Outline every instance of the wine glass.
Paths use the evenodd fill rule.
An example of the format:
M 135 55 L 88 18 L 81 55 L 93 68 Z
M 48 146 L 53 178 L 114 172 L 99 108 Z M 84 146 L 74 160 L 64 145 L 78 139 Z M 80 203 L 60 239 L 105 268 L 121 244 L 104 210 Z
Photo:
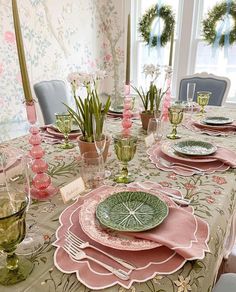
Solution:
M 108 136 L 106 126 L 107 128 L 107 118 L 106 114 L 102 114 L 101 116 L 97 117 L 94 114 L 92 117 L 93 133 L 93 137 L 96 150 L 99 156 L 100 155 L 101 155 L 104 162 L 105 165 L 104 156 L 103 156 L 105 149 L 106 145 L 108 142 L 109 137 Z M 106 178 L 110 176 L 111 174 L 112 173 L 108 170 L 105 170 L 105 176 Z
M 0 269 L 0 284 L 5 285 L 10 285 L 25 280 L 31 272 L 33 268 L 33 263 L 22 256 L 18 257 L 15 252 L 18 244 L 22 242 L 26 234 L 26 223 L 25 221 L 26 213 L 29 203 L 29 194 L 30 190 L 27 163 L 25 156 L 20 154 L 17 156 L 13 156 L 9 155 L 9 149 L 6 151 L 1 149 L 0 154 L 0 158 L 1 162 L 0 167 L 0 251 L 3 251 L 6 255 L 6 265 Z
M 134 156 L 136 151 L 137 141 L 137 137 L 131 136 L 125 137 L 121 135 L 117 135 L 119 136 L 114 137 L 114 146 L 117 157 L 121 162 L 122 163 L 122 167 L 120 173 L 120 174 L 115 177 L 114 181 L 118 183 L 129 183 L 133 181 L 134 180 L 130 174 L 128 172 L 128 162 L 132 160 Z
M 64 135 L 65 141 L 60 146 L 60 148 L 65 149 L 71 149 L 75 147 L 75 146 L 73 143 L 69 142 L 69 133 L 71 132 L 72 128 L 72 118 L 70 114 L 64 113 L 57 113 L 55 114 L 56 120 L 56 126 L 59 131 Z
M 204 108 L 208 103 L 211 95 L 212 93 L 208 91 L 201 91 L 197 92 L 197 102 L 201 107 L 200 114 L 203 115 L 205 113 Z
M 187 98 L 188 106 L 190 107 L 191 113 L 192 115 L 193 111 L 193 101 L 196 85 L 196 83 L 187 83 Z
M 171 105 L 168 110 L 168 114 L 170 122 L 172 125 L 172 131 L 168 136 L 167 134 L 167 138 L 172 139 L 178 139 L 182 137 L 178 135 L 177 134 L 177 125 L 181 123 L 183 119 L 183 112 L 184 110 L 182 106 L 176 105 Z

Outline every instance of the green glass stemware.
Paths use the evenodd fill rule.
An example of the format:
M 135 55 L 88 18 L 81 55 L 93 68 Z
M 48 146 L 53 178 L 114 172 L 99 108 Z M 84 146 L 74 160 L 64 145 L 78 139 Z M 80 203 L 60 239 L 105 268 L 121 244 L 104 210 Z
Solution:
M 212 93 L 208 91 L 201 91 L 197 92 L 197 102 L 201 107 L 200 114 L 203 115 L 205 111 L 204 112 L 204 108 L 207 104 L 208 105 L 210 97 Z
M 117 157 L 122 163 L 120 174 L 116 176 L 114 180 L 118 183 L 128 183 L 133 181 L 134 180 L 130 174 L 128 172 L 128 162 L 132 160 L 134 156 L 136 151 L 137 141 L 137 137 L 131 136 L 125 137 L 121 135 L 114 137 L 114 146 Z
M 0 250 L 6 253 L 6 266 L 0 269 L 0 284 L 5 285 L 11 285 L 21 281 L 25 280 L 32 270 L 33 266 L 32 262 L 23 257 L 18 257 L 15 253 L 16 248 L 19 243 L 24 239 L 26 232 L 26 225 L 25 221 L 26 211 L 28 204 L 28 198 L 22 193 L 15 194 L 14 196 L 6 188 L 5 190 L 1 189 L 0 194 Z
M 184 109 L 181 105 L 174 105 L 170 107 L 169 106 L 168 113 L 169 118 L 171 125 L 172 123 L 172 131 L 168 136 L 167 134 L 167 138 L 172 139 L 178 139 L 182 137 L 179 135 L 177 135 L 177 125 L 181 123 L 183 119 L 183 115 Z
M 75 147 L 75 146 L 73 143 L 69 142 L 69 133 L 71 132 L 72 126 L 72 117 L 68 114 L 65 113 L 61 114 L 55 114 L 56 120 L 56 126 L 59 131 L 64 135 L 65 141 L 60 146 L 60 148 L 65 149 L 71 149 Z

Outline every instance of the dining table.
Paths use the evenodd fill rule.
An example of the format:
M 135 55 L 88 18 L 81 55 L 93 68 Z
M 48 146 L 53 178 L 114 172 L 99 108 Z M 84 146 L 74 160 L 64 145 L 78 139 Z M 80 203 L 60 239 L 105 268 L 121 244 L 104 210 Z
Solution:
M 178 190 L 184 198 L 191 200 L 190 204 L 194 210 L 194 214 L 209 224 L 209 237 L 208 242 L 209 250 L 202 259 L 188 260 L 177 270 L 169 274 L 163 273 L 155 274 L 145 281 L 135 282 L 127 289 L 117 284 L 100 290 L 103 291 L 122 292 L 126 291 L 135 292 L 179 292 L 183 291 L 208 292 L 212 291 L 223 258 L 228 256 L 232 248 L 235 237 L 236 172 L 235 168 L 209 173 L 199 172 L 188 175 L 178 174 L 171 169 L 165 170 L 156 167 L 147 153 L 149 148 L 145 143 L 146 132 L 142 128 L 140 119 L 133 119 L 132 134 L 138 138 L 136 154 L 127 167 L 137 183 L 154 182 L 165 188 L 172 188 Z M 32 200 L 27 215 L 27 219 L 35 230 L 42 234 L 44 241 L 44 247 L 27 257 L 34 263 L 34 269 L 26 280 L 11 286 L 0 286 L 0 292 L 78 292 L 96 291 L 88 287 L 78 280 L 74 272 L 63 273 L 54 265 L 54 254 L 57 248 L 53 244 L 56 239 L 56 231 L 60 225 L 59 217 L 63 211 L 76 201 L 73 200 L 65 204 L 59 191 L 55 196 L 45 201 Z M 57 144 L 46 141 L 41 144 L 45 152 L 44 158 L 49 165 L 48 172 L 52 179 L 52 184 L 60 189 L 80 176 L 81 156 L 77 145 L 72 149 L 66 150 L 59 148 Z M 178 126 L 178 133 L 185 139 L 197 139 L 230 149 L 236 152 L 236 136 L 233 132 L 228 135 L 211 135 L 197 131 L 186 126 L 186 122 L 190 119 L 190 114 L 185 114 L 183 123 Z M 119 185 L 113 181 L 114 177 L 119 171 L 119 162 L 115 154 L 113 142 L 111 143 L 105 167 L 111 172 L 111 176 L 105 179 L 104 185 L 116 187 Z M 207 115 L 213 115 L 226 116 L 236 120 L 236 109 L 223 107 L 207 107 Z M 28 142 L 28 135 L 2 143 L 0 147 L 5 146 L 20 148 L 27 152 L 31 146 Z M 109 132 L 113 136 L 121 131 L 121 118 L 111 118 L 109 120 Z M 167 120 L 164 124 L 164 135 L 160 143 L 167 141 L 166 134 L 171 131 L 171 126 Z M 179 225 L 177 220 L 173 225 L 173 230 Z M 78 196 L 84 196 L 84 192 Z

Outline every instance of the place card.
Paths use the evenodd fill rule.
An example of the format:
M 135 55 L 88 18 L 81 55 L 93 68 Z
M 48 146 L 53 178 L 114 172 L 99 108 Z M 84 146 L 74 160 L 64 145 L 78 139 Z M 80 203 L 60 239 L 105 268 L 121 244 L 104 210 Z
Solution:
M 78 196 L 80 194 L 84 192 L 86 188 L 83 180 L 80 176 L 79 178 L 78 178 L 60 189 L 61 195 L 64 203 L 66 203 L 71 200 Z
M 146 147 L 148 147 L 152 146 L 155 142 L 155 138 L 153 133 L 152 133 L 146 137 L 145 140 Z

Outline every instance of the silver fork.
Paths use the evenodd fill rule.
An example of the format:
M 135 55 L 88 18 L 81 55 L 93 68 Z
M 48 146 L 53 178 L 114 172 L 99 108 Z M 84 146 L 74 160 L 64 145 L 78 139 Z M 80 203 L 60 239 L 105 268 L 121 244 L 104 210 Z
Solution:
M 83 251 L 81 250 L 72 243 L 66 241 L 63 247 L 64 249 L 74 260 L 79 261 L 80 261 L 84 259 L 88 259 L 94 262 L 103 267 L 110 272 L 115 275 L 119 278 L 123 280 L 129 280 L 129 274 L 124 271 L 120 269 L 116 269 L 111 266 L 92 257 L 88 255 Z
M 203 171 L 202 169 L 192 166 L 184 164 L 184 163 L 175 162 L 171 162 L 164 159 L 160 157 L 159 156 L 159 160 L 162 165 L 169 168 L 176 166 L 184 167 L 184 168 L 200 172 L 202 173 Z
M 86 242 L 81 239 L 75 235 L 75 234 L 68 230 L 66 233 L 66 239 L 67 241 L 72 243 L 76 246 L 81 249 L 84 249 L 89 247 L 103 254 L 117 262 L 124 267 L 130 270 L 132 270 L 136 269 L 136 267 L 120 258 L 114 256 L 92 245 L 88 242 Z

